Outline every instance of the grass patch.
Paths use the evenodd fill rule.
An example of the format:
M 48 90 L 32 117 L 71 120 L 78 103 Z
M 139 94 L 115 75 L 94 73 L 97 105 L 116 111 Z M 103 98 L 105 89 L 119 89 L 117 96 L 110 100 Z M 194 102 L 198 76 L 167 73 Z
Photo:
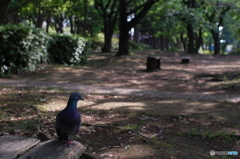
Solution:
M 233 142 L 231 141 L 235 140 L 236 136 L 235 137 L 235 132 L 230 133 L 230 134 L 223 131 L 215 133 L 214 134 L 213 130 L 208 129 L 199 131 L 196 129 L 194 128 L 189 131 L 187 132 L 177 132 L 176 135 L 181 136 L 187 135 L 190 136 L 200 136 L 205 140 L 216 140 L 214 139 L 220 140 L 226 143 L 227 142 Z
M 138 125 L 128 125 L 123 127 L 119 130 L 120 132 L 131 131 L 135 132 L 139 130 L 140 126 Z
M 23 127 L 24 129 L 28 131 L 32 131 L 32 130 L 36 129 L 37 121 L 35 120 L 31 120 L 29 119 L 25 121 Z
M 169 148 L 173 147 L 173 145 L 160 141 L 155 139 L 152 139 L 148 142 L 155 147 L 160 147 Z
M 210 129 L 204 131 L 203 130 L 201 134 L 203 138 L 204 139 L 211 139 L 209 140 L 214 139 L 218 139 L 223 141 L 224 142 L 231 142 L 235 139 L 234 135 L 235 137 L 235 132 L 233 132 L 229 134 L 225 132 L 223 132 L 213 133 L 212 130 L 208 130 Z

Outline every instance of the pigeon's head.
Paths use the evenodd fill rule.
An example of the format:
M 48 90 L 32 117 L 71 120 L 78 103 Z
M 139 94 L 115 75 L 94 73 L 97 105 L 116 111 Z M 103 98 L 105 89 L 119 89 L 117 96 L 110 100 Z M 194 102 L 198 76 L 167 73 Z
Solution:
M 81 96 L 81 94 L 79 93 L 72 93 L 70 97 L 71 100 L 78 100 L 76 101 L 80 100 L 84 100 Z

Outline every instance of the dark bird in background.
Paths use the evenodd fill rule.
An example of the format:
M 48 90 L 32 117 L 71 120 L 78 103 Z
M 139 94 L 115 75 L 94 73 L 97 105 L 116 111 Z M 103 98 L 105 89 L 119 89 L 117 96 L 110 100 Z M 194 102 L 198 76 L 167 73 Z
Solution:
M 59 112 L 56 117 L 56 127 L 57 135 L 60 137 L 57 139 L 62 140 L 67 140 L 66 146 L 74 143 L 71 143 L 71 137 L 77 133 L 80 127 L 81 121 L 81 117 L 77 109 L 77 104 L 78 100 L 84 100 L 81 96 L 81 94 L 79 93 L 72 93 L 70 97 L 69 98 L 66 108 Z

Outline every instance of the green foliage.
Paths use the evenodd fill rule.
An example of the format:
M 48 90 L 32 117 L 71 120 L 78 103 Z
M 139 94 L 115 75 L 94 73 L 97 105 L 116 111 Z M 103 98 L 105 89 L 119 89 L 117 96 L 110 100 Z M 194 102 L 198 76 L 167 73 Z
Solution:
M 234 48 L 233 52 L 230 54 L 228 55 L 239 55 L 240 53 L 240 48 Z
M 119 45 L 119 39 L 117 38 L 112 38 L 112 48 L 113 50 L 117 50 L 119 47 L 118 43 Z
M 33 70 L 36 68 L 37 64 L 43 62 L 47 62 L 47 47 L 48 41 L 50 37 L 41 30 L 19 25 L 6 25 L 4 26 L 0 26 L 0 45 L 1 43 L 0 52 L 0 60 L 1 58 L 0 65 L 0 77 L 5 77 L 9 76 L 14 73 L 20 73 L 25 70 Z
M 52 38 L 49 43 L 48 54 L 49 52 L 49 59 L 51 63 L 59 64 L 74 65 L 82 65 L 87 63 L 87 56 L 90 50 L 90 42 L 83 38 L 82 37 L 65 35 L 53 34 L 55 35 L 51 35 Z
M 133 131 L 137 131 L 140 127 L 139 125 L 127 125 L 123 127 L 118 131 L 122 132 L 129 131 L 129 130 Z
M 36 127 L 36 121 L 34 120 L 29 120 L 29 119 L 25 121 L 21 124 L 22 128 L 28 131 L 33 131 Z
M 235 136 L 235 132 L 229 133 L 231 134 L 221 131 L 223 132 L 219 132 L 215 133 L 211 130 L 209 129 L 203 131 L 203 130 L 199 132 L 200 131 L 198 131 L 195 128 L 191 129 L 188 133 L 187 131 L 187 135 L 195 136 L 199 136 L 199 135 L 203 137 L 203 139 L 210 139 L 208 140 L 215 139 L 222 140 L 224 142 L 232 142 L 230 141 L 234 140 Z M 176 135 L 184 135 L 180 133 L 179 133 Z
M 101 50 L 102 46 L 103 48 L 104 42 L 104 36 L 99 36 L 95 37 L 91 37 L 87 38 L 90 42 L 91 40 L 91 49 L 94 50 Z M 118 44 L 119 40 L 116 38 L 112 38 L 112 44 L 111 49 L 113 50 L 117 50 L 118 48 Z
M 102 47 L 104 43 L 104 38 L 102 37 L 96 37 L 92 38 L 88 38 L 91 42 L 91 49 L 94 50 L 101 50 Z
M 229 134 L 225 132 L 222 132 L 214 133 L 210 130 L 205 130 L 207 131 L 202 131 L 202 133 L 201 133 L 204 139 L 213 139 L 218 138 L 216 139 L 221 140 L 225 142 L 230 142 L 234 140 L 234 138 L 235 132 L 233 132 Z
M 175 47 L 171 47 L 173 48 L 168 49 L 168 51 L 175 51 L 175 52 L 179 51 L 179 49 Z
M 149 46 L 145 44 L 139 44 L 133 41 L 129 41 L 129 48 L 135 50 L 144 50 L 148 48 L 149 48 Z

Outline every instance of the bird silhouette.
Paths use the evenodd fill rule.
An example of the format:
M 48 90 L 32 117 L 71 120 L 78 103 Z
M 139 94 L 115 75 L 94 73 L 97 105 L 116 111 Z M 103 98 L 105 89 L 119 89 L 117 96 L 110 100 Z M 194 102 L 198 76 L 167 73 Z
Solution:
M 69 98 L 66 108 L 59 112 L 56 117 L 56 127 L 57 135 L 60 137 L 57 139 L 62 140 L 67 140 L 66 146 L 74 143 L 71 143 L 71 137 L 77 133 L 80 127 L 81 121 L 81 117 L 77 109 L 77 104 L 78 100 L 84 100 L 81 96 L 81 94 L 79 93 L 72 93 Z

